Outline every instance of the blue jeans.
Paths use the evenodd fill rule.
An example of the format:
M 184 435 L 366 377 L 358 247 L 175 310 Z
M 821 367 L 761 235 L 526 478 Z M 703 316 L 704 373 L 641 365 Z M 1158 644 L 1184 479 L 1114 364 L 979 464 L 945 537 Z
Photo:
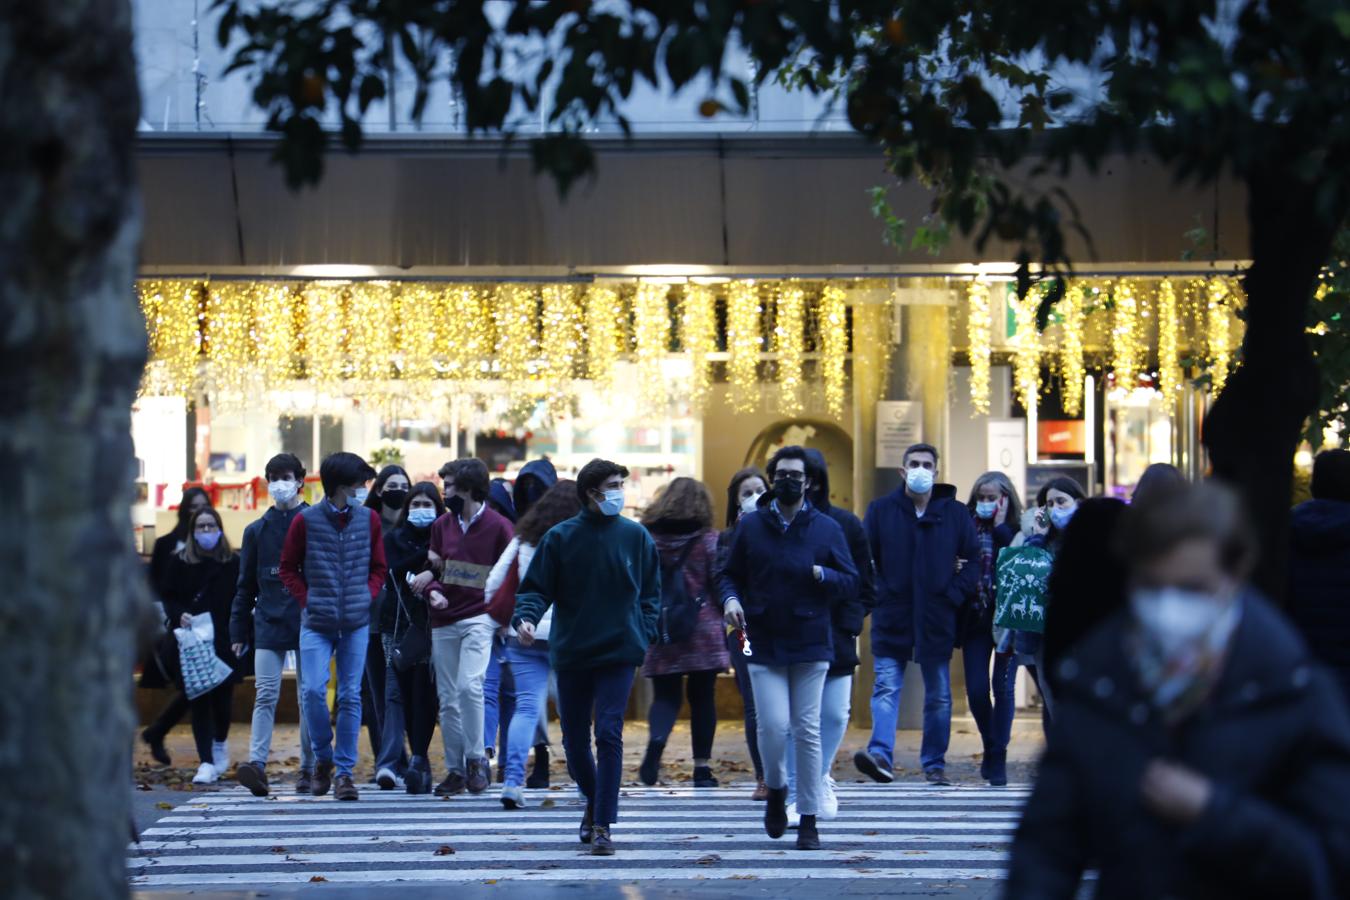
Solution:
M 925 772 L 945 767 L 945 755 L 950 741 L 951 708 L 950 661 L 920 663 L 924 685 L 923 730 L 920 757 L 920 764 Z M 893 764 L 894 744 L 898 718 L 899 702 L 904 680 L 905 661 L 887 657 L 874 657 L 875 682 L 871 702 L 873 729 L 868 748 L 869 754 L 880 756 L 889 764 Z
M 633 664 L 619 664 L 590 669 L 558 671 L 557 678 L 564 746 L 569 770 L 593 811 L 593 824 L 608 827 L 616 821 L 619 792 L 623 767 L 623 720 L 635 672 Z M 594 716 L 595 754 L 592 753 L 592 711 Z
M 1005 751 L 1008 747 L 1015 710 L 1014 683 L 1011 655 L 995 655 L 992 630 L 978 629 L 964 640 L 963 663 L 968 703 L 987 751 Z M 992 672 L 990 665 L 991 656 L 993 660 Z
M 494 749 L 501 765 L 508 753 L 508 730 L 516 703 L 516 690 L 504 643 L 494 637 L 484 681 L 484 739 L 486 748 Z
M 303 710 L 315 759 L 319 763 L 333 763 L 338 775 L 351 775 L 357 759 L 358 742 L 361 726 L 361 689 L 368 642 L 368 626 L 334 635 L 325 635 L 301 626 L 300 645 Z M 335 655 L 337 664 L 337 715 L 336 738 L 330 720 L 327 701 L 330 661 Z
M 515 682 L 515 704 L 509 723 L 509 733 L 505 743 L 504 782 L 507 786 L 523 786 L 525 782 L 525 765 L 530 748 L 534 743 L 539 721 L 546 714 L 549 682 L 549 666 L 548 651 L 537 646 L 526 648 L 513 641 L 505 647 L 506 660 Z

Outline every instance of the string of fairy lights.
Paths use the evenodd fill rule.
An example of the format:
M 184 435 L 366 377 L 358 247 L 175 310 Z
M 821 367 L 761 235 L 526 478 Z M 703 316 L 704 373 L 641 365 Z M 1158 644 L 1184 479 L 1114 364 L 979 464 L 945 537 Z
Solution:
M 1034 289 L 1024 300 L 1018 300 L 1009 283 L 992 285 L 978 277 L 965 285 L 965 313 L 972 407 L 979 413 L 989 412 L 990 366 L 995 357 L 995 334 L 1005 326 L 1000 351 L 1012 366 L 1014 394 L 1023 408 L 1037 401 L 1051 386 L 1046 373 L 1058 379 L 1061 404 L 1066 415 L 1080 415 L 1088 364 L 1102 369 L 1113 388 L 1155 387 L 1168 399 L 1177 396 L 1189 378 L 1207 383 L 1213 396 L 1221 392 L 1235 364 L 1234 349 L 1240 341 L 1245 296 L 1237 277 L 1218 276 L 1183 280 L 1168 278 L 1131 278 L 1070 281 L 1061 300 L 1053 306 L 1048 328 L 1038 330 L 1035 319 L 1043 295 Z M 1009 325 L 1001 326 L 1005 312 Z

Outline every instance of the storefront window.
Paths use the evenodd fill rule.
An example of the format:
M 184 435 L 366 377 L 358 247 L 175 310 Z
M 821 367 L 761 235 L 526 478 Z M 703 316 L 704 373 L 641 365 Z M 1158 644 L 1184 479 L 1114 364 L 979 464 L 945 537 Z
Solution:
M 1164 397 L 1159 391 L 1148 388 L 1141 388 L 1128 392 L 1116 390 L 1107 393 L 1106 488 L 1108 494 L 1127 499 L 1143 472 L 1152 463 L 1171 463 L 1173 459 L 1173 426 Z

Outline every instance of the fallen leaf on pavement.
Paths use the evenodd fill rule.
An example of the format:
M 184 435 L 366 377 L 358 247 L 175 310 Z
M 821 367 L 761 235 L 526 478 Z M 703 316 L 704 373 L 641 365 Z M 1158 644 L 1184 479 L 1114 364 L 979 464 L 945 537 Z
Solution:
M 156 803 L 156 808 L 163 810 L 169 810 L 173 809 L 173 805 L 170 803 L 161 801 Z
M 556 803 L 552 798 L 547 798 L 540 802 L 540 808 L 552 808 L 556 807 Z
M 446 845 L 442 845 L 435 850 L 433 855 L 438 856 L 438 857 L 452 855 L 456 853 L 455 849 L 453 847 Z
M 323 883 L 329 881 L 323 876 L 319 875 L 315 875 L 309 879 L 310 883 Z
M 152 786 L 145 782 L 138 782 L 135 788 L 139 791 L 152 791 Z
M 287 848 L 281 846 L 277 846 L 270 849 L 270 852 L 276 854 L 284 854 L 288 852 Z
M 710 854 L 696 860 L 694 864 L 704 866 L 713 865 L 721 861 L 722 858 L 717 854 Z

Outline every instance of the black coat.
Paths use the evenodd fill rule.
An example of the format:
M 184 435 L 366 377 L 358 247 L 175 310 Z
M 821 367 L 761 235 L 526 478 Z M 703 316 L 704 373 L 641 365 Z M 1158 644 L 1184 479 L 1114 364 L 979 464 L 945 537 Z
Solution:
M 1095 867 L 1101 872 L 1095 895 L 1104 898 L 1334 898 L 1350 894 L 1350 717 L 1327 673 L 1314 664 L 1294 629 L 1264 600 L 1248 595 L 1224 672 L 1204 708 L 1172 730 L 1155 714 L 1136 682 L 1123 638 L 1131 625 L 1123 610 L 1073 647 L 1061 661 L 1052 737 L 1014 843 L 1008 894 L 1009 898 L 1073 898 L 1083 871 Z M 1169 825 L 1143 807 L 1139 785 L 1148 762 L 1162 757 L 1203 773 L 1214 785 L 1213 799 L 1199 820 L 1185 827 Z
M 1289 589 L 1289 608 L 1291 617 L 1315 655 L 1334 671 L 1350 703 L 1350 502 L 1313 500 L 1299 505 L 1293 512 Z
M 864 620 L 876 605 L 875 573 L 868 540 L 861 520 L 849 510 L 834 506 L 829 501 L 830 490 L 827 466 L 823 454 L 814 449 L 807 449 L 809 472 L 813 485 L 810 499 L 813 506 L 833 519 L 842 529 L 858 575 L 858 586 L 855 598 L 850 602 L 842 602 L 835 607 L 832 619 L 834 658 L 828 673 L 831 677 L 852 674 L 858 665 L 857 640 L 864 626 Z
M 428 627 L 428 608 L 425 600 L 415 594 L 406 583 L 407 573 L 418 574 L 427 568 L 430 528 L 417 529 L 406 523 L 385 534 L 383 539 L 388 571 L 380 612 L 380 633 L 393 635 L 396 641 L 400 640 L 411 624 L 415 623 L 425 631 Z M 399 613 L 400 596 L 405 612 Z
M 179 554 L 173 554 L 168 560 L 157 588 L 163 602 L 166 615 L 171 628 L 179 627 L 182 614 L 210 613 L 214 631 L 214 650 L 220 659 L 233 666 L 237 662 L 230 645 L 229 621 L 238 578 L 239 560 L 237 555 L 224 563 L 209 559 L 190 565 Z
M 301 612 L 299 605 L 282 583 L 280 577 L 280 558 L 286 534 L 293 520 L 306 505 L 302 503 L 293 510 L 283 511 L 273 506 L 245 529 L 239 558 L 239 575 L 231 613 L 230 630 L 232 643 L 251 644 L 256 648 L 280 652 L 298 649 Z
M 992 639 L 993 622 L 996 609 L 995 597 L 996 585 L 992 583 L 983 591 L 983 600 L 979 589 L 961 611 L 956 646 L 964 647 L 967 641 L 979 636 L 987 640 Z M 992 526 L 993 542 L 993 559 L 996 564 L 999 552 L 1010 545 L 1017 534 L 1007 523 Z M 982 562 L 979 554 L 967 563 L 977 569 L 977 583 L 982 577 Z M 981 523 L 975 521 L 978 541 Z M 992 578 L 997 573 L 990 573 Z

